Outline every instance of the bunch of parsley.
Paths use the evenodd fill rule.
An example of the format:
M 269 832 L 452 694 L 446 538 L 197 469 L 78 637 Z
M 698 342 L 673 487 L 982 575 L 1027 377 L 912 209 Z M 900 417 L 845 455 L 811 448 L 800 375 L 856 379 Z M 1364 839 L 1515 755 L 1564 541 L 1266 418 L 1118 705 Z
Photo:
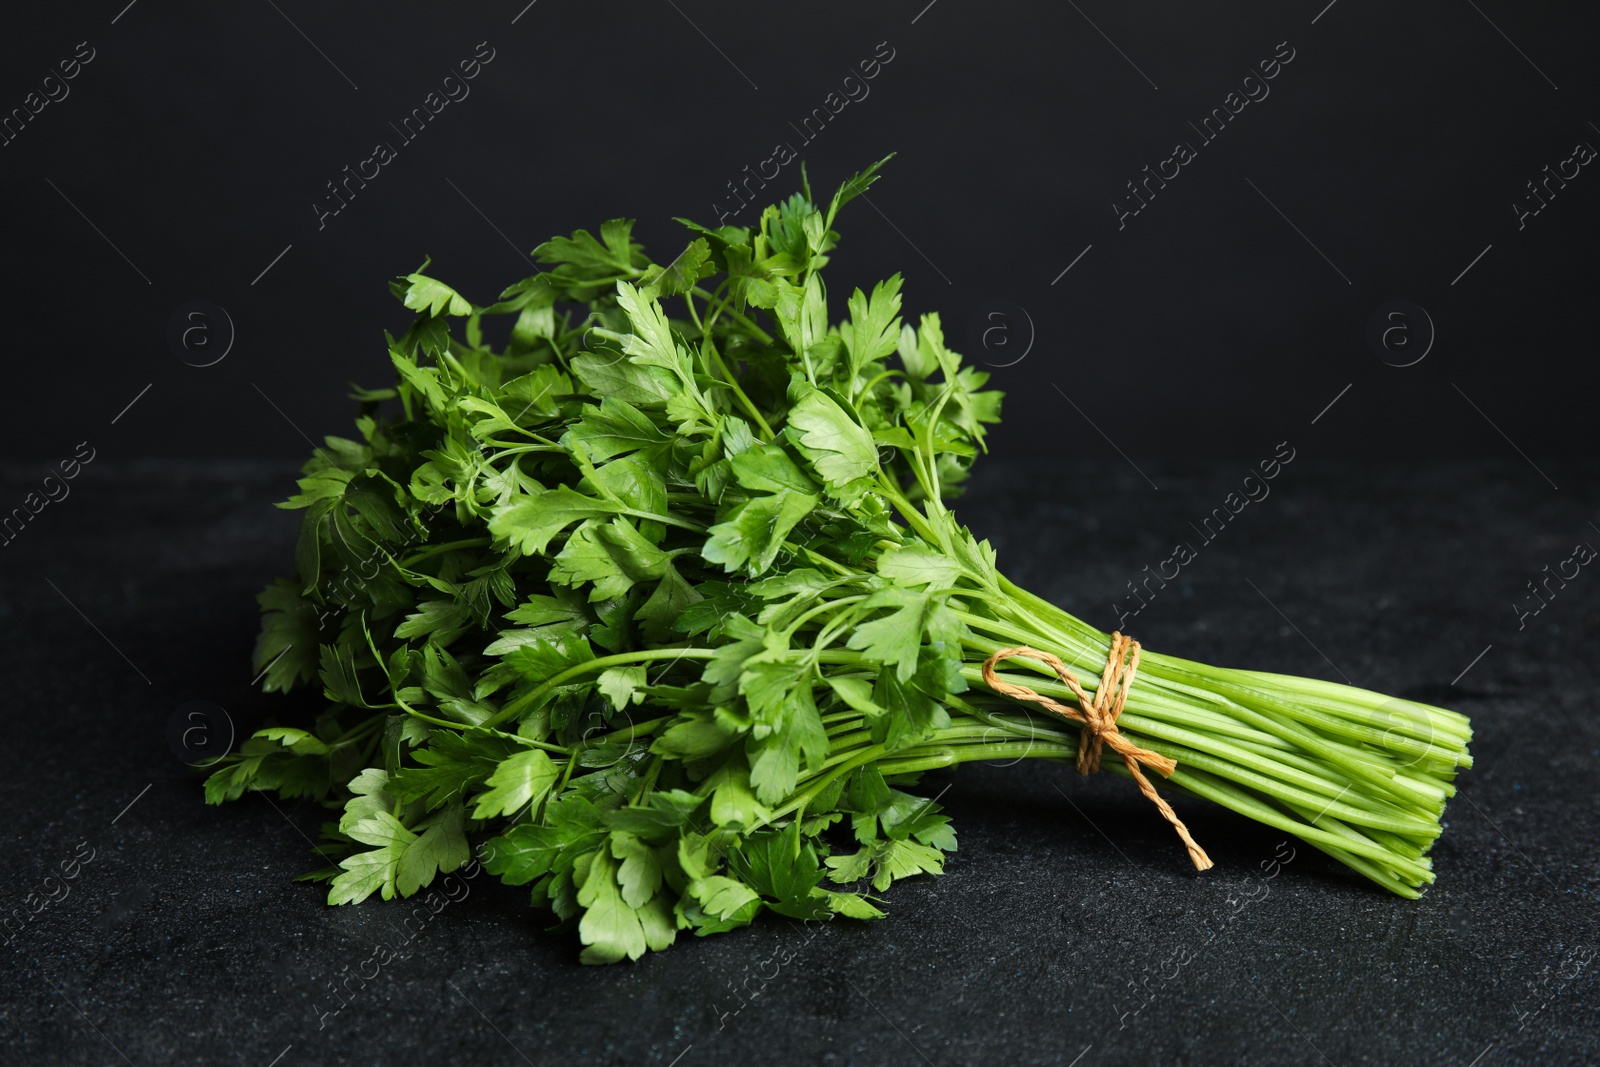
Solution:
M 985 687 L 979 665 L 1000 647 L 1027 644 L 1073 663 L 1092 691 L 1107 656 L 1108 636 L 1005 580 L 993 553 L 947 510 L 999 413 L 1000 394 L 946 345 L 937 315 L 902 324 L 899 276 L 849 296 L 844 322 L 832 324 L 821 272 L 837 242 L 837 213 L 874 182 L 880 162 L 819 205 L 809 188 L 765 210 L 754 228 L 700 226 L 670 263 L 652 263 L 622 219 L 539 246 L 540 270 L 483 307 L 419 270 L 392 285 L 416 320 L 387 346 L 399 379 L 392 389 L 357 392 L 359 440 L 328 437 L 285 507 L 304 511 L 294 576 L 266 588 L 255 660 L 269 692 L 319 681 L 330 705 L 312 724 L 261 729 L 209 775 L 205 794 L 214 804 L 254 789 L 320 800 L 341 814 L 323 830 L 330 903 L 409 895 L 470 860 L 469 838 L 487 844 L 485 867 L 577 927 L 587 962 L 608 962 L 745 924 L 763 909 L 798 918 L 882 916 L 880 895 L 897 878 L 940 871 L 957 838 L 938 803 L 912 792 L 923 772 L 972 760 L 1076 757 L 1077 727 Z M 1433 876 L 1426 855 L 1471 730 L 1452 712 L 1331 683 L 1215 668 L 1146 652 L 1119 726 L 1132 741 L 1179 763 L 1160 788 L 1202 796 L 1301 837 L 1394 892 L 1413 897 Z M 1014 659 L 1001 676 L 1062 700 L 1068 690 L 1038 664 Z

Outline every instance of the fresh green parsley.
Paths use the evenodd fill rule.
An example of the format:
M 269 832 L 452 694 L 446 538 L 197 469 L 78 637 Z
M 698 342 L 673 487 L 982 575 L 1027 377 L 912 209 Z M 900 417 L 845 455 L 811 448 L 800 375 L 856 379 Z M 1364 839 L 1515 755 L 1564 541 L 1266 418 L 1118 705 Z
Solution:
M 204 788 L 214 804 L 256 789 L 319 800 L 337 816 L 322 831 L 330 903 L 410 896 L 487 845 L 485 867 L 577 931 L 585 962 L 611 962 L 750 923 L 763 910 L 795 918 L 878 918 L 893 881 L 940 871 L 957 835 L 937 802 L 917 790 L 925 772 L 974 760 L 1075 758 L 1077 727 L 985 688 L 979 665 L 998 648 L 1022 644 L 1061 655 L 1093 689 L 1108 652 L 1108 636 L 1006 580 L 988 543 L 975 538 L 949 510 L 1000 413 L 1000 393 L 948 346 L 937 314 L 903 321 L 899 275 L 849 296 L 836 323 L 823 279 L 840 211 L 876 181 L 880 162 L 818 201 L 808 184 L 747 227 L 695 225 L 665 264 L 650 259 L 621 218 L 538 246 L 539 271 L 482 305 L 421 268 L 391 286 L 416 319 L 387 345 L 398 378 L 390 388 L 357 391 L 357 434 L 317 448 L 286 507 L 303 512 L 294 573 L 263 590 L 256 663 L 269 693 L 319 684 L 329 704 L 315 721 L 261 729 L 213 771 Z M 1471 732 L 1462 715 L 1327 682 L 1215 668 L 1146 652 L 1119 726 L 1130 740 L 1178 762 L 1160 791 L 1200 796 L 1299 837 L 1403 897 L 1434 880 L 1427 856 Z M 1015 659 L 1004 676 L 1065 700 L 1064 686 Z

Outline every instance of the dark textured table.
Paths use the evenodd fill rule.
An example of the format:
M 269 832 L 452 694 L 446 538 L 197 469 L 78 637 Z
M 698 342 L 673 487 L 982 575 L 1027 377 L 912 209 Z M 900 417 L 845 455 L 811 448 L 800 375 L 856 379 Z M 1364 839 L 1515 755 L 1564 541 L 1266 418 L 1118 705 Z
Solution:
M 0 1058 L 6 1064 L 618 1063 L 977 1064 L 1580 1064 L 1600 1062 L 1597 757 L 1595 638 L 1600 631 L 1600 566 L 1590 565 L 1538 602 L 1527 587 L 1600 538 L 1592 464 L 1524 463 L 1376 468 L 1319 466 L 1305 444 L 1300 457 L 1208 544 L 1191 529 L 1238 485 L 1246 467 L 1140 464 L 1159 491 L 1127 465 L 1017 466 L 986 460 L 959 512 L 996 545 L 1011 577 L 1106 628 L 1127 583 L 1187 539 L 1199 556 L 1127 625 L 1151 647 L 1199 659 L 1338 679 L 1454 707 L 1474 717 L 1476 768 L 1464 774 L 1434 855 L 1438 883 L 1418 902 L 1393 899 L 1305 845 L 1268 880 L 1261 864 L 1290 853 L 1280 834 L 1204 803 L 1179 798 L 1177 809 L 1218 865 L 1197 876 L 1157 813 L 1117 776 L 1082 779 L 1062 765 L 976 766 L 929 776 L 961 835 L 946 875 L 894 886 L 889 920 L 812 926 L 772 920 L 617 967 L 579 966 L 574 936 L 549 934 L 522 894 L 482 876 L 435 914 L 377 901 L 336 910 L 292 876 L 310 868 L 320 810 L 259 797 L 212 809 L 168 742 L 173 716 L 187 700 L 217 701 L 241 732 L 294 704 L 250 689 L 255 589 L 288 566 L 296 517 L 267 506 L 288 491 L 291 467 L 95 462 L 0 551 L 0 624 L 6 665 L 3 902 L 8 916 Z M 5 509 L 21 503 L 43 472 L 11 467 L 0 480 Z M 353 973 L 382 945 L 400 956 L 365 983 Z

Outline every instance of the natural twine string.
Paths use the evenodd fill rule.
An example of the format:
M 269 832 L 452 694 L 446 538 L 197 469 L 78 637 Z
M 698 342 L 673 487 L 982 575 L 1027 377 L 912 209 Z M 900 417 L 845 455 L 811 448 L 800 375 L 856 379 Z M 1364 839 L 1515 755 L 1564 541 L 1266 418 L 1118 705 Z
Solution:
M 1177 768 L 1176 761 L 1140 747 L 1121 734 L 1116 723 L 1123 710 L 1140 658 L 1140 643 L 1118 632 L 1112 635 L 1111 650 L 1098 687 L 1093 698 L 1082 689 L 1077 678 L 1056 655 L 1023 646 L 999 649 L 983 663 L 983 681 L 993 690 L 1017 700 L 1033 702 L 1082 726 L 1077 757 L 1078 773 L 1087 775 L 1099 770 L 1102 748 L 1108 746 L 1120 756 L 1143 795 L 1153 802 L 1182 839 L 1196 870 L 1207 870 L 1214 865 L 1166 801 L 1158 793 L 1141 771 L 1141 763 L 1149 765 L 1166 778 Z M 1036 659 L 1050 667 L 1078 699 L 1079 709 L 1062 704 L 1025 686 L 1002 681 L 995 672 L 996 663 L 1014 656 Z

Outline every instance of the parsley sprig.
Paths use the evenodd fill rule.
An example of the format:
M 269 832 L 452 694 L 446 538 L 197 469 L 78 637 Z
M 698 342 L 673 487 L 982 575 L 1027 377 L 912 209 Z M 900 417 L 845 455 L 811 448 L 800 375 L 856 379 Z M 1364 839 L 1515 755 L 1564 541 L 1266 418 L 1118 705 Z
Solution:
M 688 243 L 665 265 L 650 260 L 621 219 L 538 246 L 539 271 L 481 307 L 422 268 L 391 285 L 416 320 L 387 346 L 398 377 L 391 389 L 356 390 L 358 439 L 327 437 L 284 507 L 303 511 L 294 575 L 266 588 L 256 662 L 269 693 L 319 683 L 330 704 L 311 724 L 260 729 L 207 778 L 211 803 L 259 790 L 320 800 L 340 815 L 323 832 L 330 903 L 408 896 L 471 859 L 470 839 L 487 840 L 485 867 L 578 929 L 586 962 L 608 962 L 746 924 L 764 909 L 795 918 L 882 917 L 882 895 L 896 879 L 940 870 L 957 837 L 937 802 L 914 791 L 924 772 L 974 760 L 1075 759 L 1076 727 L 988 690 L 979 665 L 998 648 L 1023 644 L 1061 655 L 1093 690 L 1110 638 L 1004 578 L 991 545 L 974 537 L 949 510 L 1000 411 L 1000 394 L 947 346 L 937 314 L 902 322 L 899 275 L 850 296 L 834 324 L 822 273 L 837 243 L 837 214 L 876 180 L 880 161 L 818 203 L 808 185 L 746 227 L 686 225 Z M 1413 896 L 1434 877 L 1426 855 L 1471 731 L 1457 713 L 1321 681 L 1222 669 L 1146 652 L 1119 725 L 1130 740 L 1179 764 L 1160 789 L 1204 797 L 1306 840 L 1398 895 Z M 1066 688 L 1030 661 L 1010 660 L 1003 677 L 1064 700 Z

